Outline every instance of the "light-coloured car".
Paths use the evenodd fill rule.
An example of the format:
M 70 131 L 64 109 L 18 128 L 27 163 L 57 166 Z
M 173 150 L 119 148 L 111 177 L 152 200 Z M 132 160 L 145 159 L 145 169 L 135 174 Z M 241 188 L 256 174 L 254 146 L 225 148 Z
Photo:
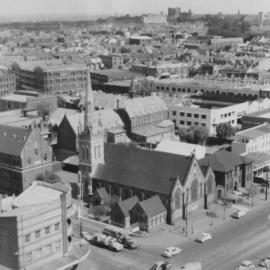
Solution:
M 259 262 L 259 266 L 265 267 L 266 269 L 270 269 L 270 257 L 267 257 L 263 259 Z
M 164 257 L 169 258 L 178 254 L 182 251 L 179 247 L 169 247 L 167 248 L 160 254 Z
M 247 211 L 241 210 L 237 210 L 231 214 L 231 217 L 238 219 L 239 219 L 247 214 Z
M 170 264 L 172 263 L 161 261 L 159 261 L 157 262 L 147 270 L 165 270 L 170 269 L 172 265 Z
M 212 235 L 209 233 L 203 233 L 197 238 L 196 239 L 197 242 L 203 243 L 207 241 L 212 239 Z
M 256 266 L 252 263 L 254 262 L 247 260 L 242 261 L 241 264 L 234 270 L 255 270 L 256 268 Z
M 83 238 L 87 240 L 87 241 L 91 241 L 92 240 L 92 236 L 87 232 L 86 231 L 82 231 L 81 235 L 82 237 Z

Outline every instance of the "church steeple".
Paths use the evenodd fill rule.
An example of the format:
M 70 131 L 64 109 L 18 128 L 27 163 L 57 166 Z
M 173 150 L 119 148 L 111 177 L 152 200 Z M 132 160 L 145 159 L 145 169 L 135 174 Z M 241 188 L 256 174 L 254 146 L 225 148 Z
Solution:
M 93 98 L 93 93 L 91 83 L 90 71 L 91 70 L 87 71 L 87 85 L 85 97 L 85 106 L 84 123 L 84 128 L 85 130 L 90 128 L 91 119 L 93 116 L 94 109 Z

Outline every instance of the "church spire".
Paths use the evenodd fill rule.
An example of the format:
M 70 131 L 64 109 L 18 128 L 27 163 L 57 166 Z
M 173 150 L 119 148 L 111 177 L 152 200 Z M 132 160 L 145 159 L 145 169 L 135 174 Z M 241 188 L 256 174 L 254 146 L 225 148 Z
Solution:
M 90 122 L 93 115 L 94 109 L 93 98 L 93 94 L 92 90 L 90 74 L 90 70 L 88 70 L 87 73 L 87 84 L 85 98 L 85 107 L 84 124 L 85 131 L 87 127 L 88 128 L 89 128 Z

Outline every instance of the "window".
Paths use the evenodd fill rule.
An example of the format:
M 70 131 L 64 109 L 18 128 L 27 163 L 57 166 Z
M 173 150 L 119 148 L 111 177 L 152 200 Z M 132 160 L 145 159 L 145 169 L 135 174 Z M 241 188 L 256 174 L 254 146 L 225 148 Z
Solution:
M 201 126 L 206 127 L 206 124 L 205 123 L 201 123 Z
M 59 240 L 55 242 L 55 248 L 58 252 L 61 248 L 61 240 Z
M 27 252 L 29 253 L 26 253 L 25 259 L 26 263 L 27 263 L 31 262 L 32 258 L 32 252 Z
M 45 233 L 48 234 L 50 233 L 50 226 L 46 226 L 48 227 L 45 227 Z
M 185 113 L 184 112 L 180 112 L 180 116 L 184 117 L 185 115 Z
M 25 240 L 26 244 L 28 242 L 30 242 L 31 238 L 31 234 L 27 234 L 26 236 L 25 234 Z
M 176 115 L 176 111 L 174 111 L 171 113 L 175 116 Z
M 190 126 L 191 126 L 191 122 L 189 121 L 187 121 L 187 125 Z
M 194 118 L 199 118 L 199 115 L 198 114 L 194 114 Z
M 36 238 L 40 238 L 41 232 L 41 230 L 38 230 L 35 232 L 35 236 Z
M 180 124 L 181 125 L 185 125 L 185 121 L 182 121 L 181 119 Z
M 192 114 L 191 113 L 187 113 L 187 117 L 192 117 Z
M 199 183 L 197 179 L 196 179 L 192 182 L 191 189 L 191 199 L 192 201 L 196 201 L 198 197 L 198 187 Z
M 56 223 L 55 226 L 55 231 L 58 231 L 60 227 L 60 223 Z
M 202 120 L 203 119 L 206 119 L 206 115 L 201 115 Z

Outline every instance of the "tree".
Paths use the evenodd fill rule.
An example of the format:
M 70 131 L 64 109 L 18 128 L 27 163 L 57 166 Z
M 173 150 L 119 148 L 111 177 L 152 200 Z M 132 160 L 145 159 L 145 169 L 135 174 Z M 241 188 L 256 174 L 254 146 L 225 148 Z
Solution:
M 51 184 L 60 183 L 61 181 L 60 177 L 57 175 L 51 172 L 47 172 L 47 171 L 44 173 L 40 173 L 36 176 L 36 180 L 46 182 Z
M 190 128 L 180 129 L 179 128 L 178 134 L 180 138 L 180 140 L 185 142 L 203 145 L 204 144 L 205 144 L 207 138 L 209 134 L 208 135 L 208 131 L 206 128 L 197 126 L 191 126 Z
M 251 197 L 252 201 L 252 208 L 254 205 L 254 198 L 257 194 L 258 193 L 256 185 L 252 184 L 251 185 L 248 190 L 249 192 L 249 196 Z
M 216 136 L 220 138 L 227 138 L 235 134 L 235 131 L 233 127 L 228 123 L 220 123 L 216 128 Z

